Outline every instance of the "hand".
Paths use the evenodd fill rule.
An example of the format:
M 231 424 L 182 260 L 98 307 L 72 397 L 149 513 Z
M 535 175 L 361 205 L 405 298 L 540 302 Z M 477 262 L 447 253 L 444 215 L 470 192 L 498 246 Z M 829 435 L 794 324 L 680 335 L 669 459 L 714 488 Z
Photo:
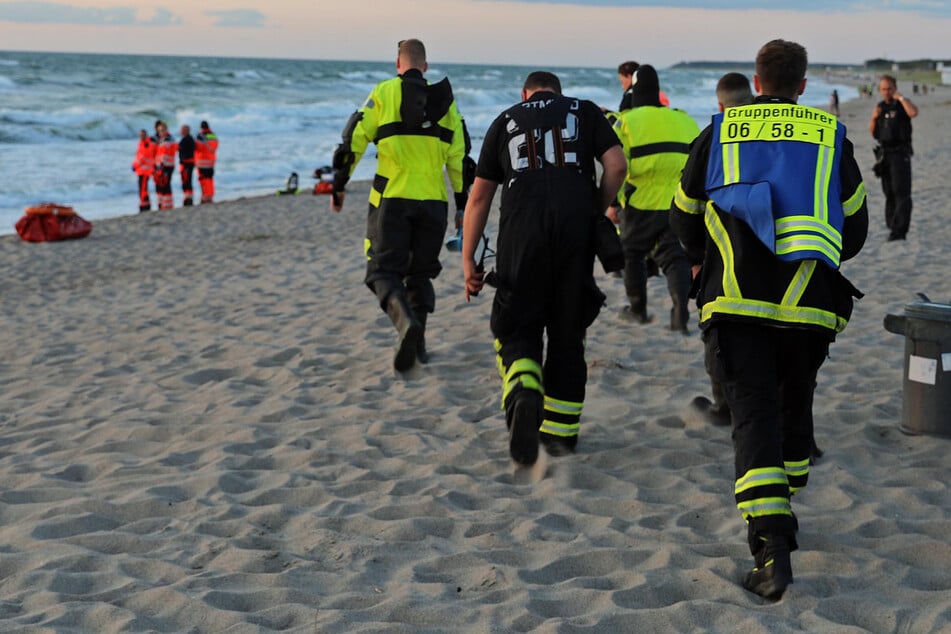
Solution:
M 692 265 L 691 268 L 691 279 L 694 279 L 700 274 L 702 266 L 700 265 Z
M 620 208 L 618 207 L 611 206 L 607 208 L 606 214 L 611 221 L 616 225 L 620 222 L 618 214 Z
M 463 258 L 463 267 L 465 283 L 465 295 L 467 303 L 470 301 L 470 297 L 477 296 L 484 286 L 484 282 L 485 272 L 480 270 L 473 258 Z
M 338 213 L 342 210 L 345 198 L 345 191 L 340 191 L 338 192 L 332 192 L 331 196 L 330 205 L 331 210 Z

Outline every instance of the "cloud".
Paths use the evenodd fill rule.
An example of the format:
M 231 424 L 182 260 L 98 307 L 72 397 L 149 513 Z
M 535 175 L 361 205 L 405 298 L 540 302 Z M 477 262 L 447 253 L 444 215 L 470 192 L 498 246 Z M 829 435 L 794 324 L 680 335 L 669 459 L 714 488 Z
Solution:
M 156 9 L 153 18 L 146 20 L 139 19 L 138 15 L 139 9 L 135 7 L 113 7 L 109 8 L 87 7 L 76 7 L 61 3 L 36 1 L 0 3 L 0 21 L 20 23 L 125 26 L 139 25 L 154 26 L 166 26 L 184 23 L 182 19 L 165 9 Z
M 267 16 L 256 10 L 252 9 L 236 9 L 230 10 L 205 11 L 205 15 L 218 18 L 214 26 L 221 27 L 264 28 Z
M 707 0 L 514 0 L 519 3 L 540 3 L 600 7 L 640 7 L 733 10 L 777 10 L 801 12 L 842 12 L 893 11 L 943 16 L 951 16 L 951 4 L 944 0 L 799 0 L 794 3 L 787 0 L 725 0 L 714 3 Z

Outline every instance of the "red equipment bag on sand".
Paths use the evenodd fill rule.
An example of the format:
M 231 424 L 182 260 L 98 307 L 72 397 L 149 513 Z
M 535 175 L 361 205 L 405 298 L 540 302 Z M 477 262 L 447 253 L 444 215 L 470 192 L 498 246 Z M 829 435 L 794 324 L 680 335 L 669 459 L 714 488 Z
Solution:
M 72 207 L 46 202 L 26 208 L 26 213 L 15 225 L 17 233 L 24 241 L 33 242 L 44 242 L 83 238 L 89 235 L 92 230 L 92 223 L 79 216 Z

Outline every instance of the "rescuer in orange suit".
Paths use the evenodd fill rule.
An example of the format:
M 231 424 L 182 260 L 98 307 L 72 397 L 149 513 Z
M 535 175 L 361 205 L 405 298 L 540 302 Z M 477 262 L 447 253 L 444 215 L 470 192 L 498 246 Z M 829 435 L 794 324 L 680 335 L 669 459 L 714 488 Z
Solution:
M 218 136 L 211 130 L 207 121 L 202 121 L 200 125 L 201 130 L 196 138 L 195 153 L 195 164 L 198 169 L 198 176 L 201 189 L 201 203 L 212 203 L 215 192 L 214 179 L 214 169 L 218 144 Z
M 151 211 L 151 203 L 149 195 L 149 181 L 154 173 L 155 165 L 155 156 L 156 146 L 148 136 L 146 130 L 142 129 L 139 132 L 139 141 L 135 158 L 132 167 L 138 179 L 139 196 L 140 200 L 139 212 Z

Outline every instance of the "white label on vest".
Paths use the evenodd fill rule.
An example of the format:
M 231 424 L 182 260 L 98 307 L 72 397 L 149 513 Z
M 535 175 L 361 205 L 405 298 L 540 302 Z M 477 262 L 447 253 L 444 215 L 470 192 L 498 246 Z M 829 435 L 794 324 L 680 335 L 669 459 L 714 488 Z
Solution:
M 942 367 L 944 372 L 948 372 L 951 371 L 951 353 L 942 353 Z
M 937 364 L 937 360 L 913 355 L 909 355 L 909 360 L 908 379 L 915 382 L 932 385 L 936 385 Z

